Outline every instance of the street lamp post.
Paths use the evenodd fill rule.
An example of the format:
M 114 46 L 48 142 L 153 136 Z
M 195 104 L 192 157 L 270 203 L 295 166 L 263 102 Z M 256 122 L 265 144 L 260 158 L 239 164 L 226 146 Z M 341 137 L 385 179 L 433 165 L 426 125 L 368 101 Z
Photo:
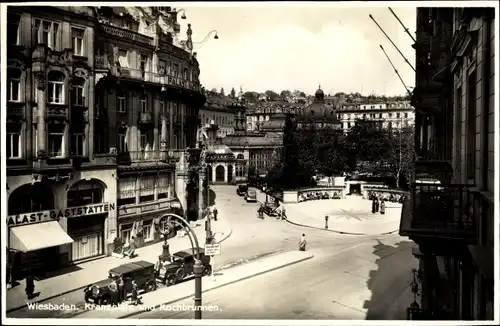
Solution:
M 182 11 L 182 14 L 181 19 L 185 20 L 187 18 L 185 14 L 185 9 L 181 8 L 181 9 L 176 10 L 177 14 L 180 14 Z
M 189 232 L 187 232 L 192 248 L 193 254 L 195 257 L 194 271 L 195 281 L 195 291 L 194 295 L 195 307 L 195 319 L 202 319 L 202 312 L 201 308 L 202 304 L 202 279 L 204 267 L 201 261 L 199 242 L 195 234 L 190 225 L 185 219 L 178 215 L 170 213 L 165 214 L 161 217 L 164 218 L 175 217 L 175 219 L 169 222 L 174 223 L 183 227 Z M 167 240 L 164 241 L 167 243 Z

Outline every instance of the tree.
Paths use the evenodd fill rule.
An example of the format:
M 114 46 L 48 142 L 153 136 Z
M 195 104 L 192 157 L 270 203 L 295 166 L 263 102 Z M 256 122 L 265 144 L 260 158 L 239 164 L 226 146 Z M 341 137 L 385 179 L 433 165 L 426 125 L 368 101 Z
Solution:
M 280 94 L 281 97 L 284 98 L 291 97 L 292 95 L 291 91 L 287 90 L 282 90 Z
M 271 90 L 267 90 L 266 92 L 265 90 L 265 94 L 269 99 L 270 101 L 274 101 L 278 100 L 279 96 L 280 95 L 275 92 Z
M 236 93 L 234 87 L 232 88 L 230 93 L 232 98 L 235 98 L 236 97 Z
M 248 91 L 243 94 L 243 98 L 249 102 L 254 103 L 258 101 L 259 95 L 257 92 Z
M 215 94 L 217 94 L 217 92 L 216 88 L 212 88 L 211 92 Z
M 383 167 L 385 172 L 390 175 L 395 179 L 397 188 L 400 188 L 401 184 L 401 179 L 404 179 L 406 184 L 411 179 L 413 163 L 415 158 L 414 137 L 414 127 L 403 127 L 398 130 L 389 130 L 388 135 L 388 145 L 387 150 L 384 154 L 384 162 Z
M 306 94 L 304 92 L 300 92 L 299 96 L 300 94 L 300 97 L 306 97 Z
M 223 88 L 220 89 L 220 94 L 223 96 L 225 96 L 225 93 Z

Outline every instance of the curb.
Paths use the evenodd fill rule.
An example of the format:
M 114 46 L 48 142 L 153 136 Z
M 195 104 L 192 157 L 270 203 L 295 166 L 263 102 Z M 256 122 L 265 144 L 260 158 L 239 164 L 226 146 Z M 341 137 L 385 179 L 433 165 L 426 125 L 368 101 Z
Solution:
M 201 293 L 206 293 L 219 288 L 237 283 L 257 276 L 261 275 L 283 268 L 305 261 L 314 258 L 313 252 L 311 255 L 288 263 L 280 266 L 274 267 L 270 269 L 251 275 L 247 276 L 243 278 L 232 281 L 228 283 L 222 284 L 206 290 Z M 153 306 L 152 308 L 157 309 L 161 307 L 162 305 L 166 305 L 174 303 L 188 298 L 193 297 L 193 294 L 189 294 L 173 300 L 159 304 Z M 123 319 L 128 318 L 145 313 L 147 310 L 142 310 L 134 312 L 115 318 L 118 319 Z
M 85 285 L 85 286 L 78 287 L 73 289 L 62 292 L 45 298 L 35 302 L 30 302 L 30 304 L 41 303 L 58 297 L 72 292 L 81 290 L 87 287 L 89 285 Z M 14 312 L 25 308 L 28 307 L 28 303 L 24 305 L 20 306 L 6 311 L 6 314 Z M 227 235 L 225 237 L 215 243 L 219 244 L 226 240 L 227 239 L 231 236 L 233 231 L 231 226 L 230 228 L 229 226 L 229 231 Z
M 321 228 L 308 225 L 301 224 L 294 222 L 293 222 L 288 219 L 284 220 L 293 225 L 315 229 L 334 233 L 348 235 L 365 236 L 369 236 L 388 235 L 393 234 L 399 231 L 399 229 L 392 231 L 382 233 L 378 234 L 355 233 L 349 232 L 340 231 L 336 230 L 328 229 Z

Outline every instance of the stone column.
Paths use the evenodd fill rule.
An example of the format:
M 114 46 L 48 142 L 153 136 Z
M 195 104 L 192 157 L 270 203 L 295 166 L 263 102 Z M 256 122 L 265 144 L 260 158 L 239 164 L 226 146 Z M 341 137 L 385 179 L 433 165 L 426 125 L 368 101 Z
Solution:
M 47 154 L 47 142 L 46 144 L 47 133 L 45 117 L 46 117 L 46 95 L 45 91 L 46 85 L 46 72 L 36 72 L 35 75 L 36 82 L 37 108 L 37 157 L 45 157 Z
M 168 130 L 166 118 L 163 116 L 162 115 L 161 121 L 161 125 L 160 144 L 160 150 L 162 151 L 166 151 L 168 148 L 168 133 L 167 135 Z
M 212 182 L 215 183 L 216 181 L 216 172 L 215 174 L 216 169 L 216 165 L 214 165 L 211 167 L 212 171 Z
M 224 182 L 227 183 L 228 181 L 228 167 L 226 163 L 224 166 Z
M 176 103 L 173 101 L 169 101 L 169 148 L 173 149 L 174 148 L 175 148 L 174 140 L 173 123 L 173 115 L 175 108 Z
M 232 174 L 232 181 L 234 182 L 236 179 L 236 165 L 233 165 Z
M 159 148 L 159 131 L 158 129 L 160 124 L 159 124 L 161 112 L 159 112 L 160 110 L 160 100 L 154 94 L 153 97 L 153 112 L 152 116 L 153 120 L 153 148 L 156 150 L 160 149 Z
M 128 150 L 131 151 L 138 151 L 139 144 L 138 143 L 137 113 L 134 111 L 137 109 L 138 105 L 136 105 L 139 99 L 138 98 L 136 93 L 133 93 L 131 97 L 130 98 L 130 105 L 127 107 L 129 111 L 129 125 L 130 130 L 128 142 L 129 143 Z

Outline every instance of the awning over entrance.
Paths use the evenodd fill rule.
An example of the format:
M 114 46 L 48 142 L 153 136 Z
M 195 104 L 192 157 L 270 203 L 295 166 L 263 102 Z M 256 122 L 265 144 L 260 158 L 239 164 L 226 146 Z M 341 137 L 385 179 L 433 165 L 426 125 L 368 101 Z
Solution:
M 48 221 L 50 222 L 39 223 L 20 226 L 10 228 L 10 249 L 24 252 L 28 252 L 66 244 L 73 243 L 74 241 L 61 227 L 58 221 Z

